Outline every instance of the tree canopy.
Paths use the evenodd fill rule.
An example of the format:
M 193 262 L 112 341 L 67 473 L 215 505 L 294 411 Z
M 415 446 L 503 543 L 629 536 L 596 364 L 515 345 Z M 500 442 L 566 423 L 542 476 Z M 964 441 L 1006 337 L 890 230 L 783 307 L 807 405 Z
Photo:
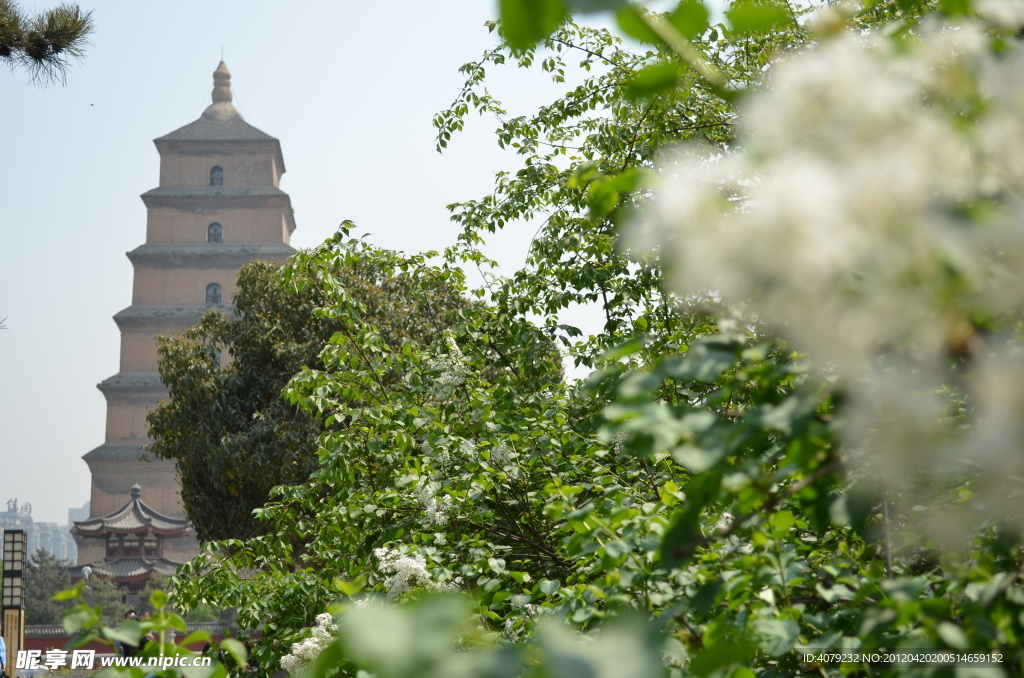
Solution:
M 498 117 L 497 142 L 523 156 L 519 171 L 498 174 L 492 195 L 450 207 L 463 232 L 441 263 L 336 238 L 292 262 L 306 283 L 325 291 L 318 313 L 363 329 L 333 336 L 318 365 L 297 373 L 283 390 L 288 400 L 324 423 L 316 471 L 258 511 L 263 535 L 214 545 L 175 577 L 176 593 L 187 605 L 205 600 L 238 607 L 241 625 L 264 624 L 264 666 L 327 675 L 729 676 L 869 673 L 935 674 L 934 661 L 881 666 L 835 660 L 833 652 L 942 650 L 945 665 L 967 665 L 960 655 L 999 654 L 1003 676 L 1020 671 L 1024 621 L 1019 404 L 1023 401 L 1019 289 L 1022 167 L 1014 151 L 1024 139 L 1018 81 L 1024 61 L 1015 37 L 1024 24 L 1019 5 L 909 2 L 801 9 L 784 2 L 733 2 L 719 24 L 702 2 L 686 0 L 659 14 L 627 2 L 503 1 L 503 44 L 463 68 L 467 81 L 450 108 L 435 117 L 439 148 L 451 142 L 473 109 Z M 414 275 L 404 294 L 415 300 L 440 276 L 461 291 L 460 266 L 488 264 L 480 246 L 492 232 L 525 224 L 535 234 L 526 265 L 508 277 L 494 277 L 433 341 L 388 346 L 335 271 L 341 261 Z M 578 85 L 531 116 L 510 117 L 487 85 L 487 71 L 508 62 L 562 82 L 578 66 Z M 629 50 L 613 34 L 566 21 L 568 5 L 614 7 L 617 27 L 644 46 Z M 589 334 L 564 321 L 564 311 L 582 305 L 597 310 L 603 327 Z M 561 379 L 551 343 L 590 375 L 577 383 Z M 340 599 L 336 639 L 324 610 Z
M 39 625 L 61 625 L 64 614 L 74 605 L 67 599 L 52 600 L 55 596 L 70 587 L 69 563 L 58 559 L 47 551 L 39 549 L 28 560 L 24 578 L 25 588 L 26 624 Z M 125 592 L 112 581 L 95 575 L 82 588 L 83 600 L 89 605 L 102 608 L 102 620 L 107 624 L 119 623 L 126 607 L 122 600 Z
M 83 57 L 88 43 L 88 39 L 94 28 L 91 12 L 83 12 L 79 6 L 66 3 L 31 16 L 23 12 L 14 0 L 0 0 L 0 61 L 12 69 L 22 68 L 29 72 L 33 80 L 47 82 L 63 78 L 71 61 Z
M 281 391 L 292 375 L 304 368 L 323 369 L 319 355 L 334 334 L 361 331 L 356 327 L 316 310 L 324 305 L 327 291 L 303 279 L 304 273 L 291 271 L 286 285 L 285 274 L 272 264 L 254 261 L 239 271 L 233 317 L 214 310 L 181 337 L 160 339 L 160 377 L 169 390 L 168 399 L 149 416 L 152 453 L 175 462 L 182 484 L 182 497 L 189 520 L 201 540 L 245 538 L 257 533 L 259 525 L 251 513 L 269 500 L 273 486 L 303 483 L 317 466 L 317 437 L 323 430 L 323 418 L 313 417 L 281 399 Z M 388 276 L 356 262 L 337 262 L 332 272 L 364 309 L 363 319 L 377 328 L 381 342 L 395 351 L 407 340 L 427 342 L 444 330 L 446 314 L 464 304 L 439 283 L 413 303 L 405 294 L 409 283 L 402 275 Z
M 25 575 L 26 624 L 53 625 L 60 624 L 63 614 L 69 606 L 65 603 L 53 601 L 52 596 L 70 587 L 70 579 L 67 569 L 69 563 L 58 559 L 47 551 L 40 549 L 28 559 Z

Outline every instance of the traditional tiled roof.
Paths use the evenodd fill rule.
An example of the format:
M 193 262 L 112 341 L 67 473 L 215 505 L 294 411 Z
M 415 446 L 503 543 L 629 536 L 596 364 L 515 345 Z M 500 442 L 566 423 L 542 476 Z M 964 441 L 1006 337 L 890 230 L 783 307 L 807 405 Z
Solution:
M 222 60 L 214 73 L 214 89 L 212 95 L 213 102 L 203 113 L 199 119 L 156 140 L 157 142 L 168 141 L 243 141 L 252 140 L 277 141 L 273 137 L 246 123 L 231 103 L 233 97 L 230 87 L 230 73 Z
M 90 576 L 97 575 L 118 580 L 122 582 L 148 576 L 153 573 L 172 576 L 181 564 L 164 558 L 123 557 L 97 561 L 86 565 L 76 566 L 68 569 L 72 579 L 84 579 L 82 570 L 86 567 L 91 568 Z
M 43 639 L 54 638 L 67 639 L 69 635 L 63 625 L 25 625 L 24 629 L 26 638 L 33 639 L 39 638 Z M 228 627 L 223 621 L 214 622 L 186 622 L 187 633 L 183 634 L 180 630 L 175 633 L 185 635 L 197 631 L 205 631 L 211 635 L 222 635 Z
M 105 535 L 112 533 L 132 533 L 146 531 L 167 536 L 179 536 L 189 529 L 187 519 L 169 517 L 157 512 L 144 503 L 141 498 L 141 487 L 137 484 L 131 488 L 131 500 L 123 507 L 106 515 L 82 521 L 75 521 L 73 533 L 84 537 Z
M 222 120 L 217 120 L 205 117 L 201 117 L 195 121 L 157 139 L 157 141 L 238 141 L 255 140 L 274 141 L 275 138 L 250 125 L 243 120 L 235 110 L 235 116 Z

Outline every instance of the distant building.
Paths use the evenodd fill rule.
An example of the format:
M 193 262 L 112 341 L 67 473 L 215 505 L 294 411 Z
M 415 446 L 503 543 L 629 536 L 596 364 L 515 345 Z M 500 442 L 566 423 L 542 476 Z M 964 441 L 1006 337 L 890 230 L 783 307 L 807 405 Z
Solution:
M 289 196 L 278 187 L 285 169 L 279 141 L 245 122 L 233 105 L 229 71 L 222 61 L 214 73 L 213 101 L 199 119 L 154 141 L 161 159 L 159 185 L 141 196 L 148 210 L 146 243 L 127 254 L 134 267 L 132 305 L 113 316 L 121 332 L 120 371 L 97 386 L 107 399 L 106 441 L 84 456 L 92 476 L 89 518 L 75 521 L 75 536 L 79 549 L 78 566 L 89 564 L 99 573 L 95 560 L 112 561 L 111 553 L 127 553 L 130 533 L 140 540 L 138 558 L 149 558 L 145 541 L 154 535 L 163 540 L 163 559 L 176 565 L 196 554 L 198 546 L 190 529 L 171 538 L 167 522 L 185 519 L 173 461 L 147 459 L 143 447 L 148 441 L 147 415 L 167 393 L 159 380 L 156 336 L 176 334 L 195 324 L 208 308 L 229 309 L 239 268 L 254 259 L 283 261 L 295 251 L 289 244 L 295 224 Z M 152 519 L 149 523 L 118 522 L 117 516 L 135 515 L 139 510 Z M 107 527 L 95 529 L 98 520 Z
M 19 503 L 17 497 L 7 501 L 7 510 L 0 514 L 0 526 L 3 530 L 17 529 L 26 531 L 28 552 L 30 556 L 40 549 L 47 551 L 58 559 L 74 563 L 77 558 L 77 547 L 71 535 L 69 525 L 61 525 L 51 522 L 36 522 L 32 517 L 32 505 L 28 502 Z
M 68 508 L 68 524 L 72 526 L 75 521 L 84 520 L 88 518 L 90 514 L 90 502 L 86 502 L 82 507 L 76 508 Z

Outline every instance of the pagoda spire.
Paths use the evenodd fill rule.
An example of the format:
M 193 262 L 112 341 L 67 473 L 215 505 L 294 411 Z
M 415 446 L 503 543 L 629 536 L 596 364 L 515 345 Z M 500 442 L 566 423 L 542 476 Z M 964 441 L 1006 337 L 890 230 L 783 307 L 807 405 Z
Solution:
M 230 81 L 231 75 L 223 59 L 213 73 L 214 85 L 211 97 L 213 103 L 203 112 L 202 117 L 218 120 L 224 120 L 241 117 L 232 104 L 233 98 Z
M 230 83 L 231 75 L 222 59 L 213 74 L 214 82 L 214 88 L 212 92 L 212 100 L 214 103 L 221 102 L 230 102 L 234 99 L 230 87 Z

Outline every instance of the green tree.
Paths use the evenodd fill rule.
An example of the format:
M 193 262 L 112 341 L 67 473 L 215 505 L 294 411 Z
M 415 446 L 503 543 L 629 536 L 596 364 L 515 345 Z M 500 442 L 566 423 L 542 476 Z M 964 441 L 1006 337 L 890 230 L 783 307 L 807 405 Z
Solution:
M 25 575 L 26 623 L 43 625 L 58 624 L 71 605 L 68 599 L 53 600 L 53 596 L 71 587 L 67 561 L 60 561 L 47 551 L 40 549 L 28 561 Z M 93 576 L 84 584 L 82 595 L 88 604 L 101 607 L 104 624 L 118 624 L 127 608 L 125 601 L 125 591 L 112 580 L 99 576 Z
M 302 484 L 318 464 L 316 441 L 324 422 L 282 400 L 280 393 L 292 375 L 305 367 L 322 367 L 319 355 L 335 333 L 360 333 L 361 329 L 317 310 L 326 304 L 330 291 L 300 279 L 303 273 L 291 272 L 286 286 L 285 274 L 270 264 L 254 261 L 240 271 L 232 318 L 213 310 L 182 337 L 160 340 L 160 376 L 169 389 L 169 398 L 149 416 L 151 442 L 149 449 L 159 457 L 174 460 L 182 483 L 182 497 L 190 521 L 201 540 L 250 537 L 260 526 L 251 513 L 269 500 L 273 486 Z M 446 328 L 446 315 L 466 304 L 441 281 L 425 281 L 431 290 L 412 301 L 407 298 L 408 280 L 400 275 L 385 275 L 358 262 L 337 262 L 333 273 L 344 288 L 364 308 L 360 321 L 377 327 L 381 342 L 395 350 L 407 341 L 429 342 Z
M 84 601 L 89 605 L 102 610 L 101 619 L 105 625 L 114 626 L 122 622 L 125 612 L 129 609 L 126 600 L 127 590 L 118 585 L 114 580 L 93 574 L 84 585 L 81 593 Z
M 70 606 L 66 603 L 52 600 L 53 595 L 70 588 L 70 578 L 67 568 L 69 563 L 58 559 L 47 551 L 40 549 L 28 560 L 25 575 L 26 624 L 49 625 L 60 624 L 63 614 Z
M 0 63 L 4 63 L 12 69 L 23 68 L 29 71 L 33 80 L 47 81 L 62 80 L 71 61 L 82 57 L 93 29 L 92 12 L 83 12 L 78 5 L 63 4 L 33 16 L 26 15 L 13 0 L 0 0 Z
M 875 669 L 801 660 L 807 648 L 1017 648 L 1024 635 L 1017 584 L 1024 566 L 1016 504 L 993 511 L 992 487 L 1020 497 L 1020 483 L 965 464 L 906 469 L 905 484 L 886 485 L 857 459 L 891 431 L 905 448 L 927 445 L 935 458 L 971 442 L 1008 463 L 1019 464 L 1019 428 L 1004 404 L 1024 401 L 1015 382 L 991 373 L 994 361 L 1021 375 L 1018 342 L 993 315 L 1019 303 L 1018 285 L 986 287 L 1019 269 L 1019 173 L 1008 144 L 981 145 L 988 123 L 1024 139 L 1009 91 L 1019 64 L 1010 36 L 1020 27 L 959 17 L 948 28 L 914 2 L 828 11 L 810 24 L 783 2 L 736 2 L 714 26 L 704 5 L 686 0 L 664 15 L 620 2 L 616 22 L 651 48 L 635 54 L 606 32 L 564 24 L 561 2 L 503 2 L 503 7 L 556 8 L 537 35 L 515 38 L 511 19 L 502 30 L 514 42 L 465 67 L 468 83 L 451 108 L 436 118 L 439 146 L 447 144 L 473 107 L 500 116 L 499 142 L 522 152 L 522 168 L 498 175 L 495 194 L 451 208 L 464 233 L 447 254 L 449 268 L 487 262 L 478 248 L 490 232 L 529 220 L 536 234 L 526 267 L 478 292 L 488 302 L 464 309 L 444 342 L 390 349 L 369 333 L 335 337 L 318 367 L 301 371 L 284 390 L 290 400 L 330 425 L 344 420 L 347 430 L 324 430 L 317 471 L 260 511 L 266 533 L 245 542 L 223 542 L 184 569 L 175 582 L 186 602 L 214 598 L 238 606 L 244 624 L 264 620 L 267 652 L 300 669 L 311 639 L 324 646 L 319 611 L 342 598 L 341 641 L 326 647 L 313 675 L 358 675 L 361 669 L 388 676 L 493 675 L 497 665 L 510 675 L 834 675 Z M 914 176 L 942 177 L 915 152 L 963 143 L 973 178 L 998 167 L 993 183 L 924 183 L 914 212 L 899 212 L 889 236 L 916 232 L 910 226 L 955 224 L 965 251 L 947 247 L 908 273 L 921 249 L 873 236 L 896 251 L 895 280 L 854 268 L 837 277 L 842 292 L 821 300 L 824 285 L 795 288 L 789 274 L 832 271 L 800 256 L 809 243 L 783 238 L 786 225 L 820 238 L 845 232 L 851 212 L 872 227 L 898 200 L 865 201 L 856 193 L 879 174 L 863 151 L 863 124 L 889 108 L 903 125 L 937 115 L 950 138 L 898 145 L 914 137 L 905 126 L 885 146 L 912 153 Z M 940 354 L 944 383 L 927 381 L 924 399 L 898 379 L 882 389 L 873 372 L 853 379 L 842 361 L 820 361 L 831 345 L 802 356 L 772 333 L 798 337 L 799 322 L 872 291 L 888 298 L 924 280 L 938 285 L 910 297 L 934 303 L 922 317 L 971 344 L 987 332 L 994 344 L 950 345 L 947 335 L 866 333 L 886 340 L 868 359 L 885 376 L 933 376 L 928 359 Z M 592 76 L 536 115 L 509 119 L 484 83 L 487 70 L 508 61 L 562 79 L 572 54 Z M 345 289 L 332 275 L 334 261 L 365 257 L 376 266 L 431 271 L 424 262 L 334 241 L 299 258 L 309 280 L 327 290 Z M 803 171 L 837 165 L 859 177 L 842 176 L 852 196 L 810 219 L 785 211 L 818 195 Z M 669 143 L 694 140 L 698 160 L 721 152 L 722 169 L 694 173 L 690 158 L 659 160 L 669 188 L 654 203 L 648 177 Z M 889 408 L 893 396 L 914 406 L 859 440 L 853 404 L 865 388 Z M 834 96 L 796 97 L 779 51 L 812 38 L 824 43 L 801 57 L 808 79 Z M 565 383 L 544 369 L 552 339 L 592 374 L 582 383 Z M 655 209 L 661 240 L 623 239 L 630 212 Z M 960 516 L 953 548 L 919 526 L 914 514 Z M 590 337 L 559 319 L 564 309 L 591 304 L 605 320 Z M 681 286 L 707 259 L 732 277 L 729 286 Z M 843 95 L 872 111 L 821 135 L 814 116 L 848 114 Z M 834 80 L 869 48 L 883 64 L 868 80 Z M 767 205 L 782 232 L 729 240 Z M 881 37 L 847 39 L 827 70 L 813 59 L 830 54 L 829 34 L 857 34 L 887 21 Z M 784 144 L 749 119 L 748 105 L 763 116 L 788 115 Z M 471 622 L 450 605 L 422 599 L 440 590 L 459 591 L 469 599 Z M 357 318 L 361 309 L 347 295 L 330 295 L 322 312 Z M 764 302 L 778 290 L 820 302 L 789 309 Z M 768 192 L 793 175 L 805 177 L 780 203 Z M 706 238 L 681 272 L 675 264 L 697 236 Z M 1008 673 L 1019 672 L 1021 656 L 1004 654 Z M 756 172 L 782 159 L 788 172 Z M 733 132 L 746 124 L 759 134 L 754 140 Z M 892 106 L 895 92 L 907 96 L 909 109 Z M 965 315 L 983 327 L 944 321 Z M 389 598 L 387 610 L 373 609 L 372 598 Z M 697 228 L 713 222 L 719 232 L 707 237 Z M 859 90 L 883 82 L 878 98 Z M 760 83 L 766 72 L 779 79 L 771 89 Z M 715 249 L 716 234 L 736 249 Z M 507 17 L 532 22 L 527 11 Z M 890 77 L 913 80 L 891 88 Z
M 526 268 L 477 292 L 489 302 L 467 308 L 452 326 L 454 342 L 387 352 L 370 334 L 338 338 L 323 356 L 324 368 L 307 370 L 292 379 L 288 398 L 326 421 L 342 417 L 355 429 L 328 432 L 320 439 L 320 466 L 309 484 L 287 489 L 281 500 L 260 511 L 267 537 L 222 545 L 228 559 L 201 558 L 175 582 L 186 601 L 217 594 L 221 604 L 238 605 L 243 623 L 267 620 L 266 639 L 279 652 L 336 594 L 334 578 L 365 582 L 380 593 L 415 595 L 417 587 L 397 576 L 399 562 L 425 588 L 462 585 L 480 599 L 480 614 L 495 628 L 528 636 L 536 610 L 570 610 L 579 625 L 595 625 L 607 613 L 588 596 L 638 606 L 674 599 L 659 561 L 661 538 L 689 473 L 662 450 L 671 434 L 689 433 L 688 446 L 707 445 L 704 469 L 763 443 L 815 459 L 806 472 L 824 483 L 834 460 L 814 399 L 791 410 L 799 426 L 781 432 L 754 417 L 737 422 L 736 413 L 756 406 L 775 407 L 791 396 L 798 369 L 770 340 L 750 348 L 743 333 L 720 335 L 715 319 L 703 312 L 679 313 L 678 299 L 662 290 L 662 271 L 655 257 L 638 265 L 616 246 L 617 219 L 645 193 L 642 170 L 652 166 L 660 148 L 683 133 L 724 149 L 733 141 L 734 110 L 728 97 L 679 68 L 677 75 L 693 85 L 692 93 L 652 92 L 637 82 L 639 73 L 659 63 L 671 50 L 629 51 L 607 32 L 568 25 L 558 31 L 543 54 L 499 48 L 465 68 L 468 83 L 450 109 L 435 119 L 442 148 L 474 107 L 501 117 L 499 144 L 519 149 L 525 159 L 520 172 L 499 175 L 494 195 L 451 208 L 464 233 L 447 254 L 450 267 L 488 263 L 478 248 L 490 232 L 530 219 L 541 222 Z M 591 78 L 533 116 L 509 119 L 483 84 L 486 69 L 511 60 L 561 80 L 574 55 Z M 613 441 L 604 437 L 605 407 L 619 400 L 619 383 L 630 371 L 650 366 L 682 347 L 693 351 L 671 374 L 635 375 L 622 414 L 636 414 Z M 345 287 L 332 278 L 333 261 L 360 257 L 394 267 L 420 268 L 421 259 L 389 260 L 381 253 L 329 244 L 308 258 L 309 278 L 328 290 Z M 741 60 L 708 38 L 709 57 L 747 79 L 760 72 L 774 46 L 796 42 L 792 31 L 780 32 Z M 598 370 L 586 385 L 562 383 L 552 362 L 550 343 L 557 342 L 576 364 Z M 603 330 L 589 336 L 558 318 L 561 312 L 578 304 L 594 305 L 605 320 Z M 331 297 L 325 311 L 343 317 L 361 313 L 348 297 Z M 780 504 L 785 497 L 752 493 L 745 509 L 755 511 L 759 501 Z M 383 376 L 402 373 L 403 389 L 381 389 Z M 302 552 L 294 548 L 295 532 L 311 542 Z M 660 413 L 645 410 L 652 399 L 667 406 Z M 686 425 L 669 424 L 684 413 L 693 415 Z M 711 503 L 718 488 L 707 488 L 704 501 Z M 261 567 L 255 579 L 241 575 Z

